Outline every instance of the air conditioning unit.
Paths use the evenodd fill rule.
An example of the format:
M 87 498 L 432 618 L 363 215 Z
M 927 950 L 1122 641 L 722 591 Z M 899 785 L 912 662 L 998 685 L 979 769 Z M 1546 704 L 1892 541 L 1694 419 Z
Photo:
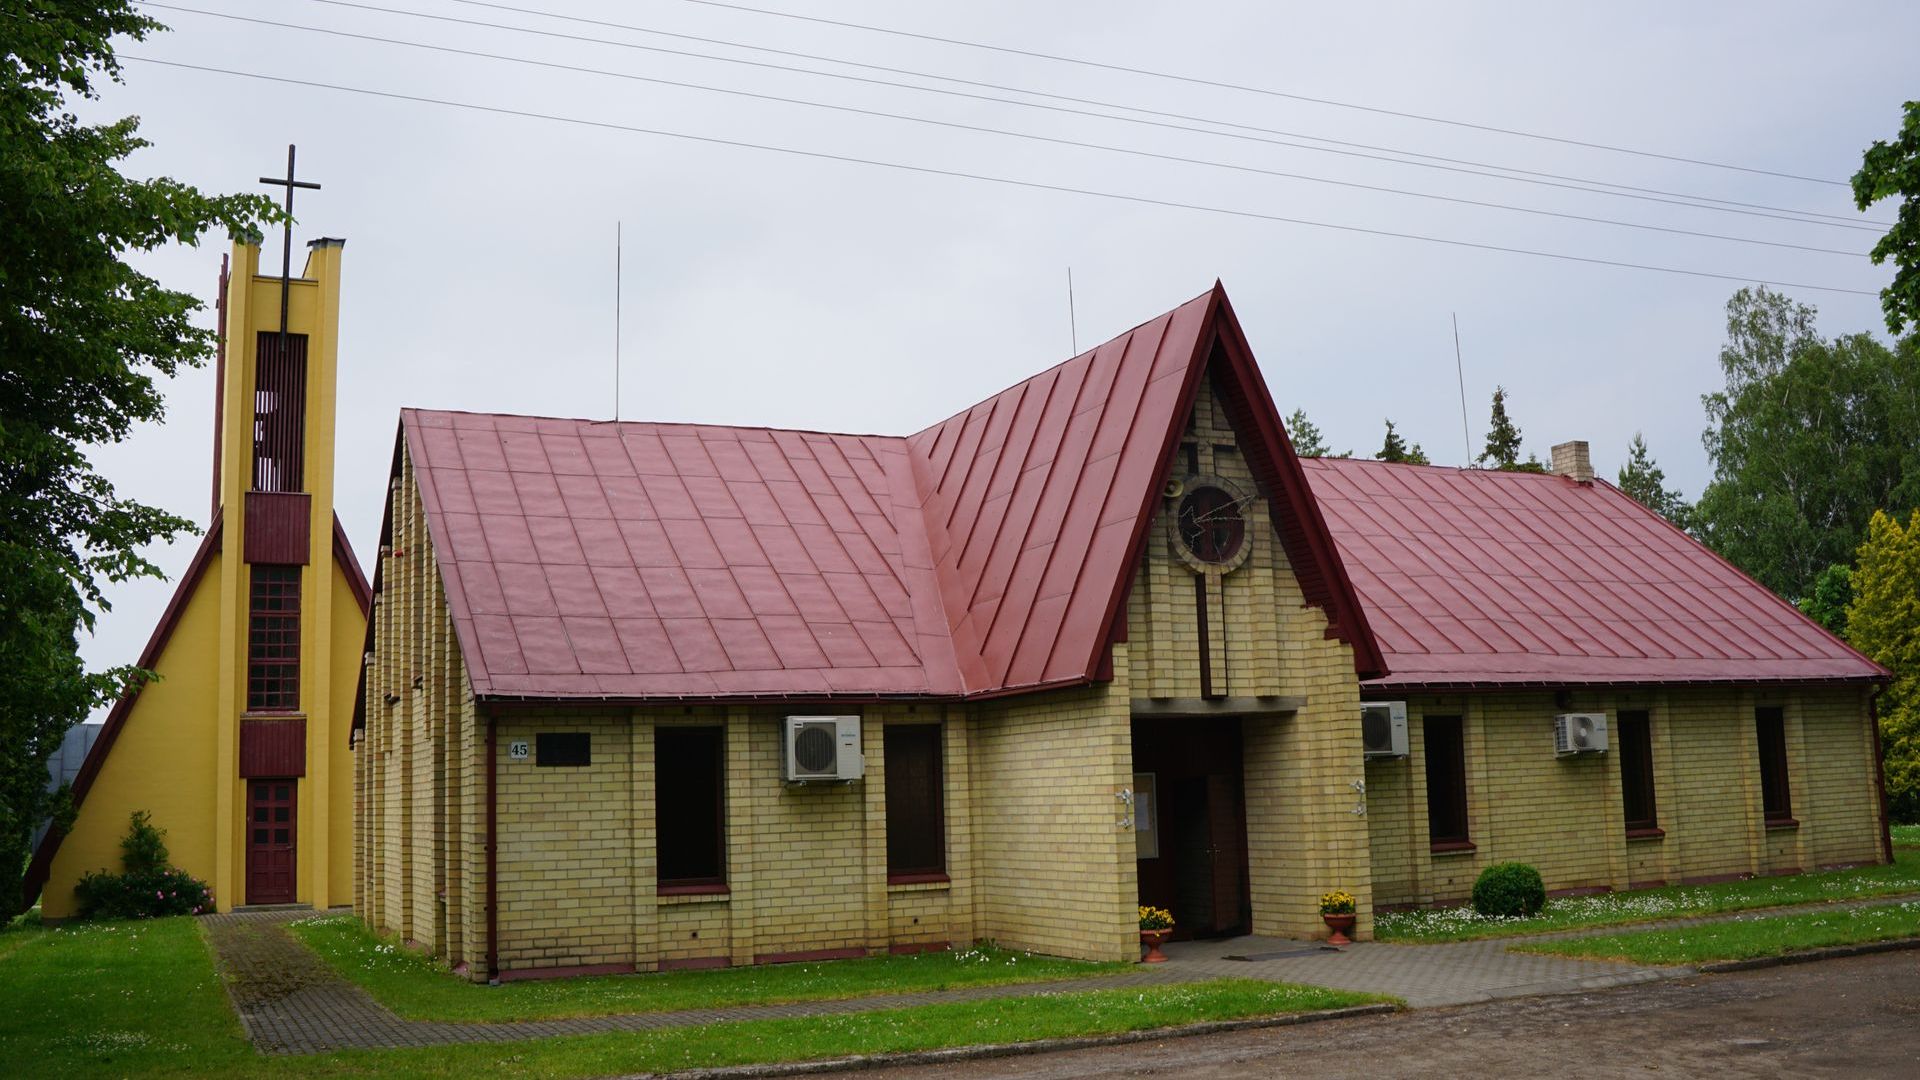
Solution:
M 1361 718 L 1364 753 L 1367 759 L 1405 757 L 1409 754 L 1406 702 L 1402 701 L 1361 702 Z
M 1555 750 L 1558 755 L 1605 752 L 1608 748 L 1607 719 L 1605 713 L 1569 713 L 1554 716 Z
M 785 779 L 789 782 L 850 782 L 862 778 L 865 760 L 861 750 L 860 718 L 856 716 L 788 716 L 785 729 Z

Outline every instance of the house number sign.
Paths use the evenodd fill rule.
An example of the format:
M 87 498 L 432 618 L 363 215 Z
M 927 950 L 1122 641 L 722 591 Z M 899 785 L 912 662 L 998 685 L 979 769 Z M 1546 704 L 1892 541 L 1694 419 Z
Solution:
M 510 760 L 527 760 L 530 756 L 529 741 L 524 739 L 508 741 L 508 756 Z

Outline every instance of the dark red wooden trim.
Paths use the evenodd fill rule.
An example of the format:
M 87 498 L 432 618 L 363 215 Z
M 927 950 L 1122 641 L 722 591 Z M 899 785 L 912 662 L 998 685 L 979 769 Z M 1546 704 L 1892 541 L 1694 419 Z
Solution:
M 304 717 L 284 717 L 268 719 L 242 719 L 240 726 L 239 751 L 239 775 L 244 778 L 304 777 L 306 773 L 306 721 Z
M 222 513 L 216 510 L 205 534 L 135 666 L 152 671 L 184 614 L 192 595 L 205 576 L 215 554 L 222 550 Z M 87 754 L 70 790 L 73 809 L 78 811 L 125 724 L 142 687 L 138 683 L 123 693 L 109 712 L 101 732 Z M 37 847 L 22 884 L 21 910 L 31 906 L 50 876 L 51 864 L 65 835 L 61 829 L 50 829 Z
M 1792 876 L 1796 876 L 1804 873 L 1801 867 L 1789 867 L 1788 868 L 1770 869 L 1765 872 L 1763 876 L 1777 877 Z
M 1211 666 L 1210 618 L 1208 590 L 1208 575 L 1196 573 L 1193 577 L 1194 584 L 1200 695 L 1204 699 L 1212 699 L 1216 697 L 1213 685 Z
M 1765 828 L 1770 831 L 1775 830 L 1782 830 L 1797 829 L 1800 823 L 1796 818 L 1786 818 L 1768 819 L 1765 823 Z
M 1550 890 L 1545 894 L 1550 898 L 1573 898 L 1609 894 L 1613 891 L 1611 887 L 1606 885 L 1572 887 Z
M 1478 846 L 1470 840 L 1458 840 L 1456 841 L 1438 841 L 1430 843 L 1430 853 L 1435 854 L 1447 854 L 1476 851 Z
M 944 952 L 952 950 L 950 942 L 941 941 L 939 942 L 907 943 L 898 943 L 890 945 L 888 950 L 890 955 L 909 955 L 933 952 Z
M 591 965 L 579 965 L 544 968 L 511 969 L 499 972 L 498 981 L 504 983 L 509 982 L 590 976 L 617 975 L 633 974 L 636 969 L 632 963 L 608 963 Z
M 726 968 L 731 966 L 730 958 L 726 956 L 707 956 L 662 960 L 657 965 L 657 969 L 662 972 L 684 970 L 706 970 Z
M 901 885 L 943 883 L 949 883 L 951 879 L 946 872 L 921 872 L 919 873 L 910 873 L 888 874 L 887 884 L 891 885 Z
M 372 593 L 363 570 L 358 561 L 337 514 L 333 518 L 332 537 L 332 548 L 334 559 L 343 571 L 350 589 L 354 595 L 364 619 L 370 615 Z
M 1630 890 L 1641 890 L 1665 887 L 1668 883 L 1665 878 L 1634 881 L 1630 879 L 1629 886 Z
M 1684 886 L 1720 884 L 1749 880 L 1756 876 L 1751 871 L 1682 877 L 1679 883 Z
M 251 564 L 307 565 L 310 561 L 311 496 L 304 492 L 246 491 L 243 495 L 243 560 Z
M 730 895 L 730 887 L 724 883 L 698 883 L 670 884 L 662 883 L 656 887 L 656 896 L 726 895 Z
M 1647 827 L 1645 828 L 1631 828 L 1626 831 L 1626 839 L 1630 840 L 1660 839 L 1666 835 L 1664 829 L 1657 827 Z
M 769 964 L 824 961 L 863 958 L 869 955 L 864 947 L 842 947 L 777 953 L 759 954 L 754 957 L 755 964 Z

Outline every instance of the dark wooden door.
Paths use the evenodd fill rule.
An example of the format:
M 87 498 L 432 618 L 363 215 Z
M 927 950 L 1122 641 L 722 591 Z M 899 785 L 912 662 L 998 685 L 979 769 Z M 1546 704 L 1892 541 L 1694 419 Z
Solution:
M 281 904 L 294 902 L 296 895 L 295 877 L 297 820 L 296 803 L 297 783 L 292 779 L 249 779 L 248 784 L 248 821 L 246 902 L 250 904 Z

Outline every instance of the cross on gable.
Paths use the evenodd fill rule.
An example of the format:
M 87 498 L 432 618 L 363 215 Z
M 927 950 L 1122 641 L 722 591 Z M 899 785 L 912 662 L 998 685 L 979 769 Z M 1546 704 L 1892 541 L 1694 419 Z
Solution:
M 281 278 L 281 294 L 279 335 L 283 343 L 287 332 L 290 280 L 291 240 L 294 194 L 296 188 L 319 190 L 322 186 L 318 183 L 295 180 L 295 146 L 290 144 L 288 150 L 287 169 L 285 178 L 261 177 L 259 183 L 285 187 L 285 216 L 283 236 L 283 264 Z

